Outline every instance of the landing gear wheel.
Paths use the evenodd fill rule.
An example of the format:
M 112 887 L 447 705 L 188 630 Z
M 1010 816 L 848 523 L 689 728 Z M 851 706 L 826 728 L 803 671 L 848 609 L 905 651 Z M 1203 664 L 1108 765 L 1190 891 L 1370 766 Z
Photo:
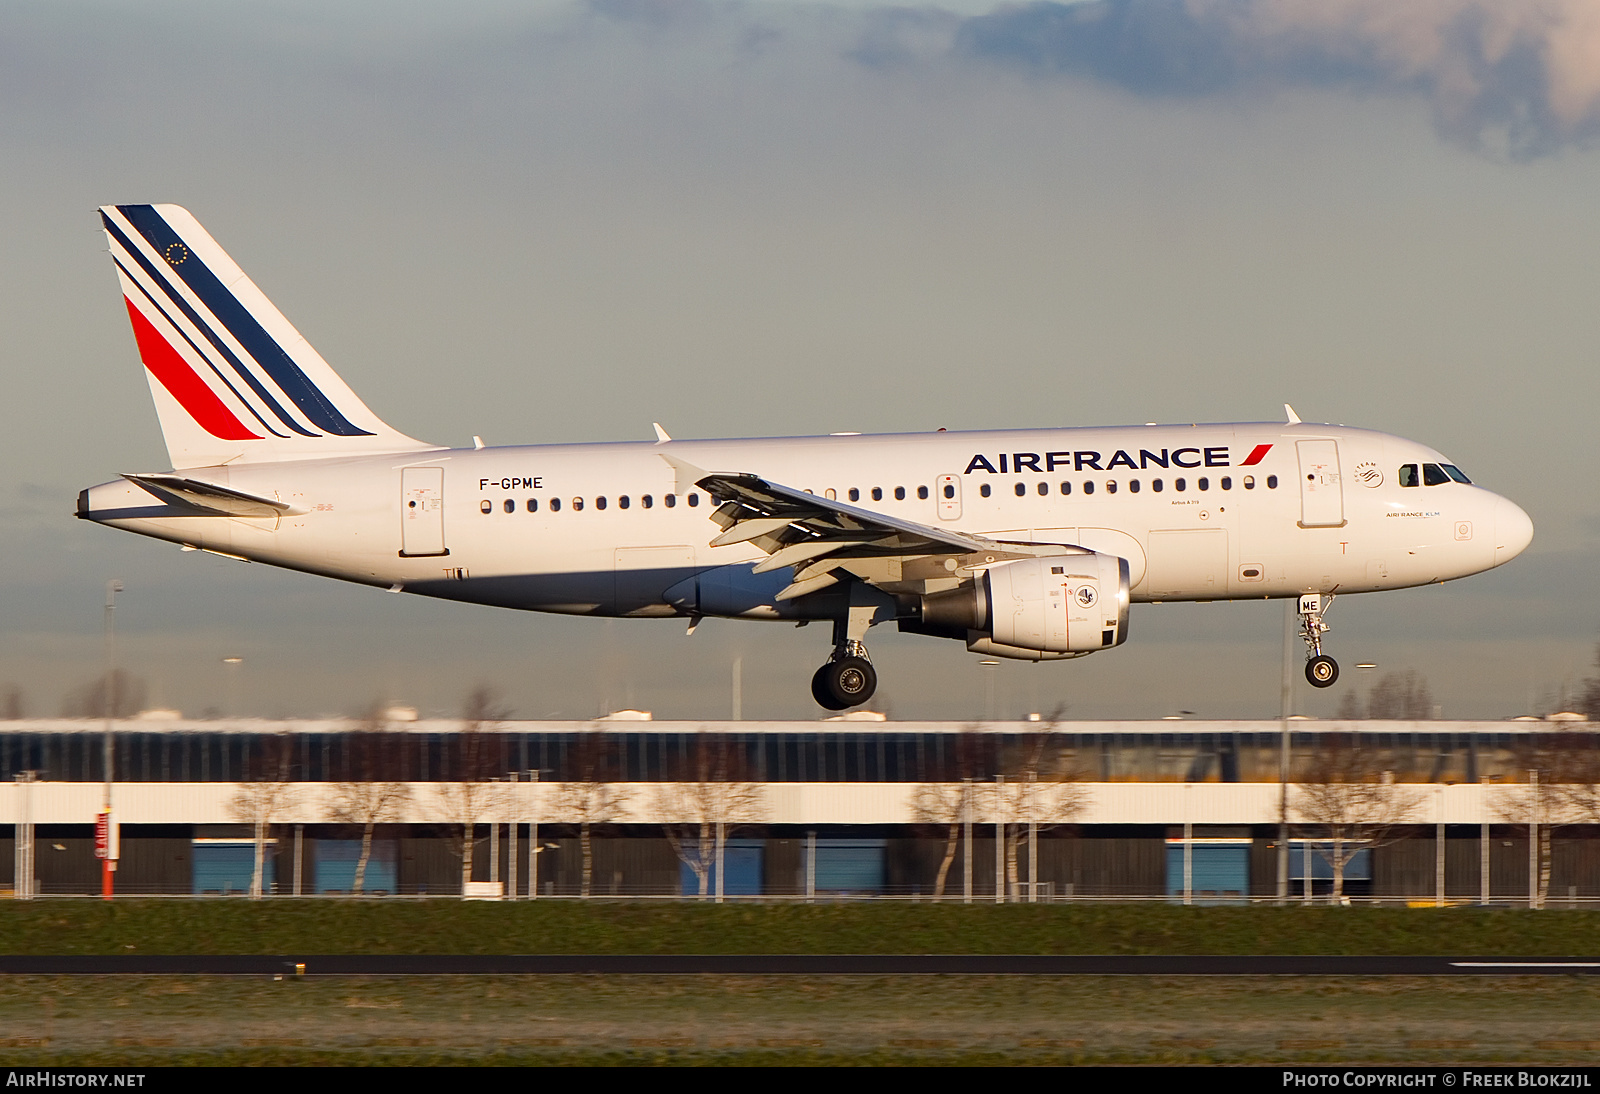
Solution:
M 868 702 L 876 690 L 876 672 L 869 662 L 860 657 L 848 656 L 828 663 L 821 668 L 813 679 L 813 693 L 820 705 L 833 710 L 842 710 Z
M 1308 682 L 1313 686 L 1319 688 L 1326 688 L 1335 683 L 1339 675 L 1339 668 L 1337 662 L 1332 658 L 1325 655 L 1319 655 L 1312 658 L 1307 662 L 1305 672 Z
M 818 705 L 830 710 L 843 710 L 847 704 L 840 704 L 830 692 L 828 678 L 831 663 L 820 667 L 813 676 L 811 683 L 812 694 Z

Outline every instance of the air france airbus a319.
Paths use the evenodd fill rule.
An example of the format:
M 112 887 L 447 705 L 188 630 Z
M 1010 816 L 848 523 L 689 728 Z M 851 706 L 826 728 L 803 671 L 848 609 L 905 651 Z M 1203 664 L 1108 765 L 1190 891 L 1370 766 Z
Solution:
M 1131 603 L 1297 597 L 1311 685 L 1331 686 L 1339 667 L 1323 650 L 1324 613 L 1335 595 L 1419 586 L 1480 573 L 1516 557 L 1532 540 L 1532 521 L 1516 504 L 1476 486 L 1443 454 L 1393 435 L 1303 422 L 1286 406 L 1286 423 L 1150 426 L 740 440 L 674 440 L 657 425 L 655 442 L 447 448 L 412 439 L 387 426 L 364 404 L 183 207 L 125 204 L 100 210 L 173 470 L 130 474 L 80 493 L 78 517 L 210 552 L 389 589 L 508 608 L 607 617 L 721 618 L 832 623 L 832 654 L 811 681 L 817 703 L 835 711 L 868 701 L 877 683 L 863 640 L 874 624 L 959 641 L 979 655 L 1039 661 L 1074 658 L 1125 642 Z

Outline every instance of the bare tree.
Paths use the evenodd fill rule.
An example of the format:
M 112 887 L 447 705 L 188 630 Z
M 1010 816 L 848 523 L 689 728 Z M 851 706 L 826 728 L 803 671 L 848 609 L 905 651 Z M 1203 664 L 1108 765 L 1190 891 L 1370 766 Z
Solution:
M 750 778 L 742 747 L 726 735 L 701 733 L 695 738 L 684 770 L 678 779 L 657 783 L 654 795 L 655 812 L 664 820 L 664 833 L 675 854 L 696 876 L 700 899 L 707 898 L 711 872 L 729 834 L 738 827 L 762 822 L 766 817 L 764 788 Z
M 943 828 L 946 839 L 944 851 L 936 876 L 933 895 L 936 900 L 943 897 L 949 870 L 959 847 L 963 823 L 974 818 L 977 805 L 976 781 L 983 771 L 983 736 L 970 726 L 955 737 L 945 770 L 931 773 L 934 777 L 920 784 L 913 795 L 910 810 L 913 823 Z
M 1593 676 L 1589 677 L 1584 681 L 1578 707 L 1590 722 L 1600 722 L 1600 672 Z M 1600 644 L 1597 644 L 1595 660 L 1596 668 L 1600 671 Z
M 1369 693 L 1367 717 L 1371 719 L 1404 720 L 1427 720 L 1433 717 L 1433 699 L 1427 681 L 1414 670 L 1408 670 L 1404 673 L 1388 673 L 1379 679 Z
M 471 882 L 477 826 L 486 821 L 498 821 L 505 811 L 508 784 L 498 780 L 507 772 L 502 754 L 503 734 L 494 731 L 510 714 L 500 705 L 494 689 L 480 684 L 470 692 L 464 704 L 461 730 L 454 738 L 454 769 L 434 789 L 436 811 L 444 821 L 459 832 L 463 895 Z
M 26 705 L 22 688 L 16 685 L 7 685 L 0 694 L 0 719 L 12 721 L 19 720 L 25 717 L 25 709 Z
M 1332 900 L 1342 899 L 1346 867 L 1362 851 L 1382 846 L 1398 838 L 1397 828 L 1412 822 L 1426 797 L 1421 790 L 1395 784 L 1391 773 L 1380 769 L 1376 756 L 1362 749 L 1355 735 L 1341 735 L 1325 741 L 1302 782 L 1294 788 L 1291 810 L 1307 827 L 1301 837 L 1318 839 L 1317 854 L 1331 865 L 1333 875 Z
M 592 831 L 595 826 L 612 823 L 620 817 L 628 799 L 627 791 L 615 780 L 618 764 L 616 741 L 596 727 L 580 734 L 568 756 L 567 769 L 558 796 L 558 805 L 561 815 L 579 828 L 582 862 L 580 895 L 587 898 L 591 892 L 593 858 L 592 853 Z
M 374 831 L 378 825 L 399 822 L 411 797 L 411 787 L 404 779 L 404 735 L 391 730 L 384 715 L 382 704 L 374 703 L 347 738 L 345 779 L 335 784 L 327 815 L 330 823 L 358 825 L 362 828 L 362 841 L 351 890 L 358 895 L 364 891 L 365 877 L 371 854 Z
M 1532 870 L 1530 902 L 1535 907 L 1543 907 L 1548 899 L 1552 866 L 1554 829 L 1575 823 L 1600 823 L 1600 751 L 1596 750 L 1594 738 L 1586 733 L 1556 738 L 1533 736 L 1516 752 L 1516 763 L 1524 781 L 1498 786 L 1489 806 L 1500 821 L 1528 835 Z
M 297 798 L 296 786 L 289 781 L 293 762 L 293 739 L 288 733 L 283 733 L 260 739 L 254 743 L 246 760 L 244 775 L 228 805 L 229 813 L 242 823 L 251 824 L 253 831 L 254 855 L 250 895 L 253 900 L 264 896 L 264 868 L 270 827 L 291 809 Z
M 100 676 L 72 691 L 63 699 L 62 716 L 69 718 L 99 718 L 108 715 L 116 719 L 130 718 L 145 707 L 147 688 L 144 680 L 121 669 L 117 669 Z
M 1025 735 L 1010 748 L 1004 763 L 1005 777 L 987 786 L 991 811 L 997 823 L 1003 825 L 1007 893 L 1012 900 L 1017 899 L 1020 877 L 1018 866 L 1018 848 L 1025 834 L 1031 841 L 1041 831 L 1075 821 L 1088 807 L 1090 795 L 1081 770 L 1049 764 L 1055 722 L 1054 717 L 1044 731 Z M 1030 883 L 1038 882 L 1030 870 Z

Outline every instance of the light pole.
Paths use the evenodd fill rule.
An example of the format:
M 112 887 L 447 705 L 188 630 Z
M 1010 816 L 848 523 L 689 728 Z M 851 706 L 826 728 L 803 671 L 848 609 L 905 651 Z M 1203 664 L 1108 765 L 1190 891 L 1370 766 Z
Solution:
M 234 656 L 221 658 L 222 662 L 226 667 L 228 695 L 228 718 L 236 723 L 239 718 L 239 672 L 244 658 Z
M 999 665 L 999 661 L 986 659 L 979 662 L 980 667 L 984 670 L 986 682 L 986 720 L 992 723 L 995 719 L 996 713 L 995 688 L 995 672 Z
M 1285 603 L 1280 704 L 1279 813 L 1276 896 L 1280 905 L 1287 903 L 1289 888 L 1289 837 L 1287 789 L 1290 771 L 1290 723 L 1293 681 L 1292 666 L 1292 644 L 1295 636 L 1294 625 L 1297 615 L 1295 599 L 1287 599 Z
M 114 749 L 113 724 L 117 694 L 114 617 L 116 595 L 125 589 L 121 580 L 107 580 L 104 614 L 104 638 L 105 682 L 103 690 L 104 731 L 103 752 L 104 785 L 103 806 L 96 824 L 96 852 L 102 860 L 102 895 L 105 900 L 112 900 L 118 849 L 115 826 L 112 819 L 112 790 L 114 770 Z

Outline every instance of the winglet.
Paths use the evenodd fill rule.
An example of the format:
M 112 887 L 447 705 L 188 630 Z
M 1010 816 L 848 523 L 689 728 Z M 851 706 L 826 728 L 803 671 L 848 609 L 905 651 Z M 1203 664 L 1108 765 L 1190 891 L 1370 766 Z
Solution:
M 657 439 L 657 444 L 670 442 L 672 439 L 658 421 L 652 423 Z
M 1284 409 L 1287 419 L 1286 424 L 1301 424 L 1302 420 L 1293 409 L 1291 405 L 1284 403 Z

